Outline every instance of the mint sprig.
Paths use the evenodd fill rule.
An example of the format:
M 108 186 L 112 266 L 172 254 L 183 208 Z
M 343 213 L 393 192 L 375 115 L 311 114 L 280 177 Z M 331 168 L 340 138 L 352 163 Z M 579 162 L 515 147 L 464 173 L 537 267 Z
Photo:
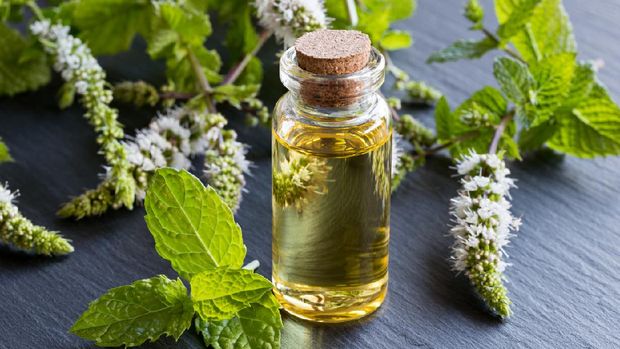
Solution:
M 279 348 L 281 321 L 278 304 L 270 291 L 272 287 L 270 281 L 252 271 L 241 268 L 246 252 L 239 227 L 235 222 L 232 212 L 212 188 L 203 186 L 200 180 L 184 170 L 165 168 L 155 171 L 145 199 L 147 224 L 155 240 L 158 253 L 171 262 L 173 268 L 191 284 L 191 294 L 187 295 L 187 290 L 181 279 L 171 280 L 163 275 L 137 281 L 130 285 L 114 288 L 93 302 L 71 328 L 71 332 L 100 346 L 137 346 L 148 340 L 153 341 L 164 335 L 177 339 L 190 327 L 192 319 L 196 316 L 196 329 L 203 334 L 206 344 L 216 347 L 229 347 L 224 338 L 232 338 L 235 343 L 251 348 Z

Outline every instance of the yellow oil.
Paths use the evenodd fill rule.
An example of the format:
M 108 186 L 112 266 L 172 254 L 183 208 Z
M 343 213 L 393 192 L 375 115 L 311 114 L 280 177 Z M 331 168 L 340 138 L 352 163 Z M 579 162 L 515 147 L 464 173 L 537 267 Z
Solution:
M 375 311 L 384 300 L 387 291 L 391 152 L 391 130 L 384 118 L 375 118 L 350 127 L 329 128 L 298 123 L 274 130 L 273 153 L 273 251 L 273 278 L 276 296 L 286 311 L 301 318 L 321 322 L 341 322 L 360 318 Z

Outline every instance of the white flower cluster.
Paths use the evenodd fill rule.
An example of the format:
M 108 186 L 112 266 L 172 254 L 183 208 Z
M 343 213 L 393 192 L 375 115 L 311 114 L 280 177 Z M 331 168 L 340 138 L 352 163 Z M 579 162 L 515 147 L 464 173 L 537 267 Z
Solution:
M 17 193 L 11 192 L 7 187 L 0 184 L 0 204 L 5 204 L 10 205 L 12 204 L 14 199 L 17 197 Z
M 487 154 L 479 155 L 472 151 L 469 155 L 464 156 L 457 164 L 457 173 L 465 177 L 461 180 L 462 188 L 457 197 L 451 200 L 451 212 L 456 224 L 450 231 L 456 240 L 453 249 L 454 270 L 462 271 L 469 275 L 472 268 L 476 268 L 475 272 L 483 272 L 483 261 L 495 266 L 495 270 L 500 273 L 506 268 L 506 263 L 501 259 L 504 254 L 503 247 L 507 245 L 511 236 L 510 232 L 518 230 L 521 219 L 513 217 L 510 211 L 509 192 L 510 188 L 515 187 L 513 179 L 508 177 L 510 170 L 506 168 L 504 161 L 494 154 Z M 480 248 L 484 246 L 489 248 Z
M 127 158 L 129 162 L 142 172 L 149 173 L 160 167 L 170 166 L 181 169 L 188 169 L 191 165 L 190 157 L 201 154 L 207 150 L 218 146 L 226 121 L 221 114 L 208 114 L 187 108 L 173 108 L 155 118 L 147 128 L 138 131 L 135 137 L 131 140 L 123 143 L 127 153 Z M 139 187 L 136 191 L 136 199 L 141 200 L 145 197 L 146 178 L 139 180 Z
M 80 39 L 73 36 L 69 33 L 70 28 L 59 24 L 52 25 L 49 20 L 41 20 L 33 23 L 30 27 L 31 32 L 38 37 L 44 42 L 44 49 L 54 57 L 54 69 L 59 72 L 64 80 L 73 82 L 76 92 L 82 95 L 89 93 L 97 93 L 102 100 L 102 103 L 109 103 L 112 99 L 111 91 L 105 89 L 105 74 L 103 70 L 91 53 L 90 50 Z
M 285 47 L 293 46 L 296 39 L 305 33 L 319 29 L 327 28 L 328 20 L 326 15 L 322 0 L 255 0 L 255 5 L 257 9 L 260 24 L 265 28 L 274 32 L 277 38 L 284 41 Z

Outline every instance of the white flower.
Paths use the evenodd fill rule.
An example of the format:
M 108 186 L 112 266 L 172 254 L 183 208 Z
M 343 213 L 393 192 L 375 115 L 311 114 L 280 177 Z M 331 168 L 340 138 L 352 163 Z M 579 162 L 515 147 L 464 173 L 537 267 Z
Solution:
M 9 189 L 2 185 L 0 185 L 0 203 L 8 204 L 12 204 L 14 199 L 17 197 L 17 193 L 12 193 Z
M 255 5 L 257 9 L 260 24 L 265 28 L 274 32 L 277 38 L 284 41 L 285 47 L 293 46 L 296 39 L 304 33 L 327 27 L 328 21 L 325 12 L 322 0 L 255 0 Z

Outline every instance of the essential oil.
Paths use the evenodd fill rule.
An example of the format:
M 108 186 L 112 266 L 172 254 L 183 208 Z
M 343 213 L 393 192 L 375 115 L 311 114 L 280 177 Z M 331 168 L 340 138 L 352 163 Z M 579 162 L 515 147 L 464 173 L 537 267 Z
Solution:
M 326 30 L 307 34 L 284 54 L 281 61 L 281 77 L 290 92 L 281 98 L 274 111 L 273 138 L 273 195 L 272 199 L 273 219 L 273 278 L 276 295 L 286 311 L 301 318 L 323 322 L 342 322 L 362 317 L 377 309 L 384 300 L 387 289 L 392 136 L 389 110 L 384 100 L 376 92 L 383 80 L 384 58 L 375 50 L 371 50 L 369 39 L 359 32 Z M 301 68 L 301 54 L 307 63 Z

